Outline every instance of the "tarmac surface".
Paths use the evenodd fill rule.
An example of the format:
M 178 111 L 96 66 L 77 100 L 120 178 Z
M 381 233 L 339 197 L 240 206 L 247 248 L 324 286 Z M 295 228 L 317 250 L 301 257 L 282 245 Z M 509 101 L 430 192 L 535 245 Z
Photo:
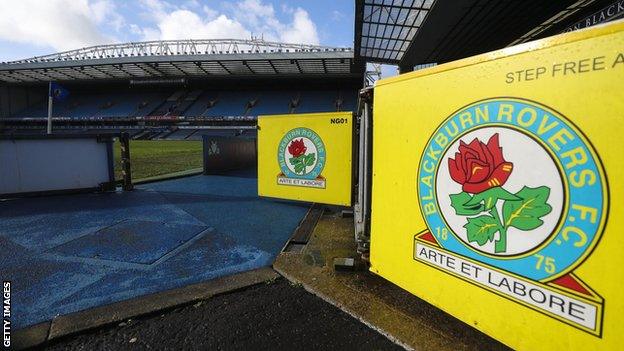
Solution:
M 165 350 L 362 350 L 401 350 L 402 348 L 347 314 L 304 290 L 301 286 L 293 285 L 284 279 L 279 279 L 234 292 L 221 295 L 187 306 L 73 336 L 60 339 L 47 346 L 45 350 L 148 350 L 152 349 Z
M 0 202 L 0 279 L 12 281 L 13 327 L 17 330 L 76 312 L 141 296 L 165 291 L 270 265 L 308 210 L 309 205 L 263 199 L 257 196 L 257 181 L 252 174 L 238 174 L 231 176 L 194 176 L 139 185 L 134 191 L 99 194 L 84 194 L 15 199 Z

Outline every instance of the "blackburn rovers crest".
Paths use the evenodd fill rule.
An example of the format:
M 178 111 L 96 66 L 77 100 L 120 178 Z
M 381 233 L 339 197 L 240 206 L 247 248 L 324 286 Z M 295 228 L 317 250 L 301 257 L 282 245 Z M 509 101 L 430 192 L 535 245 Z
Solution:
M 600 240 L 607 214 L 608 193 L 604 172 L 596 152 L 580 130 L 558 112 L 535 102 L 513 98 L 496 98 L 478 102 L 458 110 L 439 126 L 426 145 L 419 164 L 417 185 L 420 207 L 428 228 L 415 236 L 414 259 L 450 274 L 575 327 L 600 337 L 604 300 L 580 279 L 574 272 L 591 253 Z
M 310 129 L 306 128 L 296 128 L 289 131 L 282 137 L 277 150 L 278 156 L 278 162 L 281 172 L 277 177 L 277 181 L 278 185 L 307 187 L 314 188 L 326 188 L 326 180 L 321 174 L 326 162 L 326 152 L 324 144 L 322 140 L 317 133 Z

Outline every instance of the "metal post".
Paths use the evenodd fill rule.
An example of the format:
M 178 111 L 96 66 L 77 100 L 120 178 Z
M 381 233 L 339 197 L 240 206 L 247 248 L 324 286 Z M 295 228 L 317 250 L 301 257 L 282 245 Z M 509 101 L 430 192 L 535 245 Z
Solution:
M 371 116 L 372 88 L 362 90 L 360 95 L 361 101 L 360 111 L 358 159 L 358 187 L 356 204 L 354 208 L 355 226 L 355 239 L 357 243 L 357 251 L 365 257 L 368 254 L 370 241 L 369 231 L 370 205 L 370 195 L 371 149 Z
M 130 138 L 128 132 L 120 133 L 120 138 L 119 138 L 121 150 L 122 176 L 123 174 L 123 185 L 122 187 L 124 191 L 129 191 L 133 190 L 133 187 L 131 173 L 130 153 L 129 142 Z
M 49 84 L 48 99 L 48 107 L 47 128 L 47 134 L 52 134 L 52 118 L 53 104 L 52 87 L 52 83 L 50 80 Z

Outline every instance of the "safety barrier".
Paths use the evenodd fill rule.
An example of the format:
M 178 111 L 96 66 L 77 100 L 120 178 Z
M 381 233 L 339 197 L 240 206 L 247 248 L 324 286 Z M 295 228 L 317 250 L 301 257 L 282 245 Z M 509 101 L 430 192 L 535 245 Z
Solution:
M 37 134 L 35 135 L 8 135 L 0 136 L 0 190 L 0 197 L 9 197 L 85 191 L 100 191 L 115 190 L 115 185 L 113 166 L 113 135 L 99 134 L 91 135 L 79 134 L 55 134 L 51 135 Z

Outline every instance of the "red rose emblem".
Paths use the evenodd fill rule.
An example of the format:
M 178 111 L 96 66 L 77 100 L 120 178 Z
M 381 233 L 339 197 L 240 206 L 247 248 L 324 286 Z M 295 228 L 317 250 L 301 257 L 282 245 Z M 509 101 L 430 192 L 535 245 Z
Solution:
M 304 154 L 306 154 L 305 153 L 307 149 L 302 138 L 298 140 L 293 140 L 289 146 L 288 147 L 288 152 L 294 157 L 298 157 Z
M 449 171 L 452 179 L 456 182 L 462 185 L 462 190 L 468 193 L 477 194 L 494 187 L 501 186 L 506 182 L 510 175 L 513 167 L 513 164 L 504 160 L 501 147 L 499 145 L 499 133 L 492 136 L 485 144 L 476 138 L 468 144 L 460 140 L 459 152 L 455 153 L 455 158 L 448 158 Z

